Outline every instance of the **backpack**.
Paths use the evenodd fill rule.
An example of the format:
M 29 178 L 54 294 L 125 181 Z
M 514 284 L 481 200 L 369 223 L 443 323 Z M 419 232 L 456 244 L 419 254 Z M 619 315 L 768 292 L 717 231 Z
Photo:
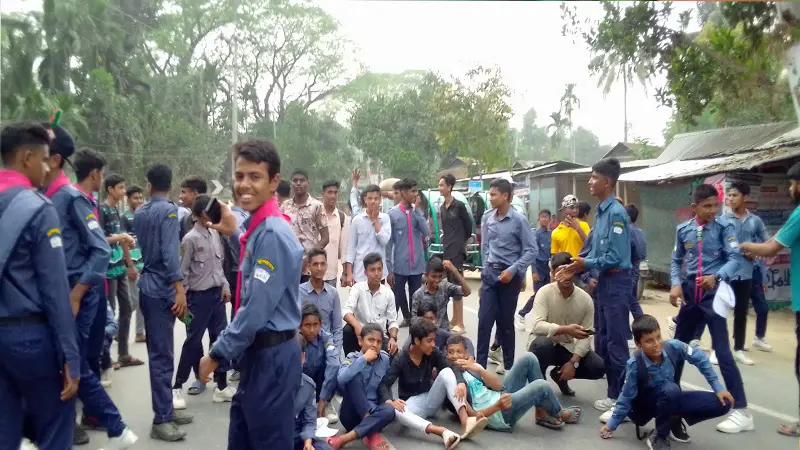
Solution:
M 343 212 L 339 211 L 340 226 L 340 230 L 343 230 L 344 225 L 345 221 L 345 215 Z
M 641 349 L 637 349 L 632 355 L 636 359 L 637 375 L 637 392 L 640 394 L 648 388 L 649 379 L 643 353 Z M 685 361 L 684 354 L 665 341 L 663 347 L 669 359 L 672 363 L 675 369 L 675 373 L 674 382 L 679 385 Z M 636 429 L 636 435 L 639 440 L 643 440 L 646 436 L 646 433 L 640 433 L 640 427 L 645 425 L 649 421 L 639 424 L 629 412 L 629 417 L 634 422 Z M 638 394 L 632 403 L 631 411 L 637 410 L 637 406 L 641 407 L 639 400 L 641 398 Z M 627 369 L 621 375 L 620 386 L 623 386 L 626 378 Z

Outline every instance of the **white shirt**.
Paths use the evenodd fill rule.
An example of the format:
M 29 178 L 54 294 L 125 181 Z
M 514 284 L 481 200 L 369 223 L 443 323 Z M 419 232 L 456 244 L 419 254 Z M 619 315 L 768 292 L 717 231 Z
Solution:
M 324 278 L 326 280 L 335 280 L 338 276 L 338 271 L 340 264 L 340 260 L 343 260 L 346 255 L 350 224 L 350 217 L 345 214 L 344 224 L 343 226 L 339 215 L 344 213 L 335 208 L 332 214 L 326 211 L 327 221 L 327 225 L 329 232 L 329 242 L 325 248 L 327 255 L 328 268 Z
M 349 313 L 353 314 L 361 324 L 374 323 L 381 325 L 382 327 L 386 326 L 385 332 L 388 337 L 388 329 L 399 329 L 397 313 L 394 294 L 388 286 L 381 284 L 377 292 L 374 293 L 369 289 L 367 280 L 355 284 L 350 290 L 349 296 L 343 308 L 343 316 Z
M 365 256 L 370 253 L 374 252 L 380 254 L 383 260 L 383 277 L 385 278 L 388 274 L 388 266 L 386 262 L 386 246 L 391 236 L 391 225 L 389 215 L 382 213 L 378 214 L 381 226 L 381 231 L 376 233 L 372 222 L 367 215 L 363 212 L 354 218 L 349 228 L 349 235 L 347 245 L 347 251 L 345 262 L 352 264 L 353 279 L 357 282 L 361 282 L 366 281 L 366 274 L 363 262 Z

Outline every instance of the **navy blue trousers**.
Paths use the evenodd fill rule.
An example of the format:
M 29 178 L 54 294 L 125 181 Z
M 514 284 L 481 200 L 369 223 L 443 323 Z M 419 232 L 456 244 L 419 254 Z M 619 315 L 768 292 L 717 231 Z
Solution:
M 764 338 L 767 330 L 767 319 L 769 310 L 763 286 L 764 284 L 764 274 L 760 265 L 756 264 L 754 268 L 752 281 L 751 292 L 750 296 L 752 300 L 753 308 L 756 314 L 755 338 Z
M 193 315 L 192 321 L 187 328 L 187 336 L 183 345 L 179 362 L 175 377 L 175 389 L 187 381 L 191 370 L 194 369 L 196 377 L 199 373 L 199 362 L 203 355 L 202 337 L 208 329 L 210 345 L 212 345 L 218 336 L 227 325 L 226 303 L 221 298 L 222 291 L 220 286 L 202 291 L 188 291 L 187 296 L 188 309 Z M 215 371 L 214 378 L 218 388 L 224 390 L 227 386 L 227 375 L 228 365 L 223 361 Z
M 301 352 L 297 339 L 291 339 L 276 346 L 260 349 L 247 348 L 239 362 L 240 374 L 240 383 L 231 403 L 228 439 L 228 450 L 291 449 L 295 443 L 294 432 L 295 422 L 293 414 L 299 379 L 302 373 Z
M 521 277 L 515 276 L 510 283 L 500 283 L 497 279 L 501 272 L 485 265 L 482 271 L 480 294 L 480 302 L 478 314 L 478 340 L 476 352 L 477 362 L 485 367 L 487 363 L 490 344 L 492 327 L 496 324 L 496 333 L 497 341 L 503 348 L 504 365 L 506 370 L 510 369 L 514 363 L 515 345 L 515 331 L 513 327 L 513 322 L 521 285 Z
M 654 418 L 656 423 L 657 435 L 666 439 L 671 432 L 672 418 L 676 416 L 683 418 L 689 426 L 727 414 L 730 408 L 729 404 L 722 405 L 718 398 L 713 392 L 701 391 L 682 391 L 678 384 L 671 382 L 666 382 L 662 385 L 654 388 L 649 388 L 638 395 L 629 416 L 634 423 L 642 426 Z
M 147 337 L 147 346 L 152 403 L 154 415 L 153 424 L 171 422 L 173 418 L 172 387 L 171 383 L 174 369 L 174 333 L 175 317 L 170 308 L 175 304 L 173 298 L 157 298 L 148 296 L 140 290 L 140 306 L 145 322 L 145 330 Z
M 79 311 L 76 317 L 76 323 L 78 344 L 82 359 L 81 375 L 78 392 L 78 396 L 83 406 L 83 414 L 93 420 L 100 426 L 106 429 L 109 437 L 115 437 L 120 436 L 126 427 L 117 408 L 101 384 L 95 369 L 99 370 L 100 358 L 102 353 L 104 329 L 106 314 L 106 301 L 103 292 L 105 288 L 101 285 L 97 285 L 90 288 L 86 295 L 82 299 Z M 101 314 L 103 322 L 100 334 L 96 333 L 95 328 Z
M 325 440 L 317 438 L 313 439 L 313 446 L 315 450 L 330 450 L 332 449 Z M 294 450 L 304 450 L 305 442 L 299 437 L 295 438 Z
M 410 309 L 410 299 L 413 295 L 422 286 L 422 275 L 402 275 L 394 274 L 395 278 L 395 283 L 393 289 L 395 297 L 396 309 L 401 310 L 405 320 L 412 320 Z M 408 294 L 406 294 L 406 285 L 408 285 Z
M 615 399 L 619 396 L 621 389 L 620 378 L 625 369 L 625 365 L 630 356 L 627 344 L 629 329 L 631 278 L 629 269 L 615 272 L 604 271 L 599 275 L 596 290 L 597 299 L 595 347 L 597 353 L 603 357 L 606 369 L 608 385 L 607 393 L 608 398 Z
M 685 304 L 681 306 L 676 322 L 675 338 L 685 343 L 689 343 L 694 337 L 698 324 L 706 323 L 712 339 L 712 347 L 716 354 L 719 364 L 719 370 L 724 380 L 726 388 L 732 395 L 735 401 L 734 409 L 747 408 L 747 402 L 740 373 L 732 355 L 726 318 L 717 315 L 713 310 L 712 303 L 717 289 L 701 291 L 701 298 L 696 303 L 695 294 L 695 279 L 691 278 L 682 283 Z
M 632 293 L 630 299 L 630 312 L 634 319 L 636 319 L 644 314 L 642 309 L 639 303 L 638 296 L 638 288 L 639 274 L 638 270 L 633 270 L 631 275 Z M 628 340 L 632 339 L 632 334 L 629 326 L 626 330 L 627 331 L 626 336 Z
M 382 431 L 385 427 L 393 421 L 395 416 L 395 411 L 392 406 L 384 403 L 377 405 L 372 405 L 367 399 L 362 375 L 358 374 L 348 383 L 339 385 L 339 389 L 343 399 L 340 411 L 340 419 L 346 431 L 354 430 L 358 438 L 363 438 Z
M 75 398 L 63 402 L 59 399 L 63 385 L 63 380 L 60 373 L 63 369 L 63 358 L 54 343 L 54 337 L 47 324 L 40 325 L 0 327 L 0 450 L 18 450 L 23 434 L 23 418 L 30 427 L 29 438 L 38 444 L 40 449 L 71 450 L 75 419 Z
M 534 295 L 532 295 L 522 309 L 517 313 L 524 318 L 532 309 L 536 292 L 538 292 L 540 288 L 550 283 L 550 274 L 549 261 L 541 261 L 537 260 L 533 268 L 538 275 L 540 281 L 534 282 Z

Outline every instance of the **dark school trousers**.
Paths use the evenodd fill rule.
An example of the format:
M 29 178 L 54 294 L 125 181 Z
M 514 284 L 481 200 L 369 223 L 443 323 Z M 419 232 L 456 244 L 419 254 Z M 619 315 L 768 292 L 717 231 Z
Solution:
M 654 418 L 656 423 L 656 431 L 658 436 L 667 439 L 671 432 L 673 417 L 682 417 L 689 426 L 727 414 L 730 409 L 730 404 L 721 404 L 718 398 L 713 392 L 701 391 L 682 391 L 679 385 L 674 382 L 666 381 L 663 385 L 648 388 L 643 392 L 639 393 L 629 414 L 632 421 L 641 427 Z
M 572 358 L 573 354 L 564 347 L 545 336 L 539 336 L 529 345 L 529 351 L 536 356 L 540 364 L 543 374 L 551 365 L 559 369 Z M 602 378 L 605 374 L 605 365 L 603 359 L 596 353 L 590 350 L 581 360 L 578 367 L 575 371 L 575 379 L 583 379 L 594 380 Z
M 395 419 L 395 411 L 392 406 L 384 403 L 377 405 L 373 405 L 367 400 L 362 375 L 358 374 L 347 383 L 339 383 L 339 391 L 343 398 L 340 410 L 340 419 L 346 431 L 354 430 L 359 439 L 380 432 Z
M 533 270 L 535 270 L 540 280 L 534 283 L 534 294 L 530 297 L 525 305 L 518 313 L 520 316 L 525 317 L 532 309 L 536 292 L 538 292 L 540 288 L 550 283 L 550 274 L 549 261 L 544 261 L 536 260 Z
M 513 321 L 521 285 L 521 278 L 517 275 L 508 283 L 502 283 L 497 280 L 499 276 L 505 268 L 486 264 L 483 268 L 481 275 L 480 302 L 478 314 L 478 336 L 476 361 L 485 367 L 488 360 L 492 328 L 496 323 L 496 334 L 498 343 L 502 346 L 505 370 L 509 370 L 513 366 L 515 350 L 515 331 L 513 327 Z
M 765 295 L 764 288 L 764 274 L 760 265 L 756 264 L 754 268 L 750 295 L 756 315 L 755 337 L 760 339 L 765 337 L 767 326 L 767 321 L 769 309 Z
M 148 362 L 152 402 L 152 407 L 154 414 L 153 424 L 171 422 L 173 418 L 172 385 L 171 383 L 174 369 L 174 327 L 176 319 L 171 310 L 174 303 L 173 298 L 163 298 L 151 297 L 145 294 L 140 289 L 140 305 L 145 321 L 146 342 L 148 355 Z
M 596 290 L 597 303 L 595 329 L 595 347 L 604 360 L 608 383 L 607 394 L 608 398 L 616 399 L 621 391 L 620 378 L 625 369 L 625 365 L 629 357 L 628 341 L 629 324 L 631 281 L 630 270 L 607 270 L 599 274 Z
M 187 328 L 187 336 L 183 345 L 175 377 L 174 389 L 182 386 L 188 379 L 190 371 L 194 368 L 195 376 L 199 375 L 199 362 L 203 355 L 202 337 L 208 329 L 210 345 L 214 343 L 217 337 L 227 325 L 226 304 L 222 299 L 222 287 L 215 287 L 202 291 L 188 291 L 187 296 L 187 302 L 189 310 L 193 315 L 193 319 Z M 225 389 L 227 385 L 227 375 L 228 365 L 223 361 L 214 372 L 214 379 L 219 389 Z
M 752 280 L 737 280 L 729 282 L 734 294 L 735 300 L 734 311 L 733 330 L 734 350 L 743 350 L 744 348 L 746 333 L 747 317 L 749 310 L 750 299 L 752 288 Z
M 422 286 L 422 274 L 412 275 L 404 275 L 394 274 L 395 282 L 392 288 L 395 296 L 396 309 L 402 310 L 404 320 L 409 321 L 412 319 L 410 309 L 410 298 Z M 406 294 L 406 286 L 408 286 L 408 294 Z

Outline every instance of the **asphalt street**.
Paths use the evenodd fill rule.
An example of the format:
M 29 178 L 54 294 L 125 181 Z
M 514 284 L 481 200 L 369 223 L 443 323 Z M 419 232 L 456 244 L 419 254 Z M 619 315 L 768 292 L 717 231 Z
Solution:
M 777 354 L 753 354 L 759 358 L 755 366 L 740 366 L 751 411 L 755 419 L 756 431 L 727 436 L 715 430 L 716 420 L 690 428 L 692 439 L 690 444 L 673 443 L 673 448 L 696 448 L 706 450 L 728 450 L 732 448 L 744 450 L 798 448 L 798 441 L 779 435 L 775 431 L 780 423 L 794 419 L 797 413 L 798 389 L 791 362 Z M 109 389 L 126 422 L 141 438 L 134 448 L 158 450 L 163 449 L 198 450 L 225 449 L 227 445 L 228 414 L 229 404 L 215 404 L 211 402 L 211 386 L 200 396 L 187 396 L 188 411 L 195 415 L 194 423 L 183 428 L 189 433 L 184 441 L 176 443 L 165 443 L 148 438 L 152 416 L 147 365 L 119 370 L 114 373 L 113 384 Z M 583 408 L 584 416 L 580 423 L 555 432 L 535 425 L 530 414 L 519 423 L 512 433 L 486 430 L 473 440 L 462 443 L 459 448 L 555 449 L 560 448 L 583 449 L 639 449 L 647 447 L 636 439 L 633 425 L 623 424 L 609 441 L 599 438 L 599 412 L 592 407 L 593 400 L 605 397 L 606 380 L 590 381 L 577 380 L 570 383 L 578 396 L 571 398 L 560 397 L 563 406 L 577 405 Z M 438 449 L 443 447 L 440 441 L 431 436 L 419 436 L 393 424 L 385 430 L 384 435 L 394 448 L 419 450 Z M 478 296 L 477 281 L 472 281 L 474 294 L 464 300 L 467 335 L 475 342 L 477 324 Z M 707 384 L 696 370 L 687 366 L 684 377 L 685 388 L 707 388 Z M 106 435 L 91 431 L 91 444 L 75 448 L 90 450 L 101 449 L 106 442 Z M 178 321 L 175 326 L 175 346 L 176 366 L 185 333 L 185 326 Z M 458 422 L 442 411 L 434 422 L 458 431 Z M 145 361 L 147 356 L 145 344 L 132 344 L 130 352 Z M 516 351 L 518 355 L 525 351 L 526 333 L 516 332 Z M 407 329 L 402 329 L 400 342 L 405 342 Z M 364 448 L 360 442 L 346 448 Z M 643 304 L 646 313 L 652 306 Z M 347 289 L 340 289 L 344 299 Z M 666 317 L 659 317 L 663 325 Z M 521 304 L 527 299 L 520 296 Z

